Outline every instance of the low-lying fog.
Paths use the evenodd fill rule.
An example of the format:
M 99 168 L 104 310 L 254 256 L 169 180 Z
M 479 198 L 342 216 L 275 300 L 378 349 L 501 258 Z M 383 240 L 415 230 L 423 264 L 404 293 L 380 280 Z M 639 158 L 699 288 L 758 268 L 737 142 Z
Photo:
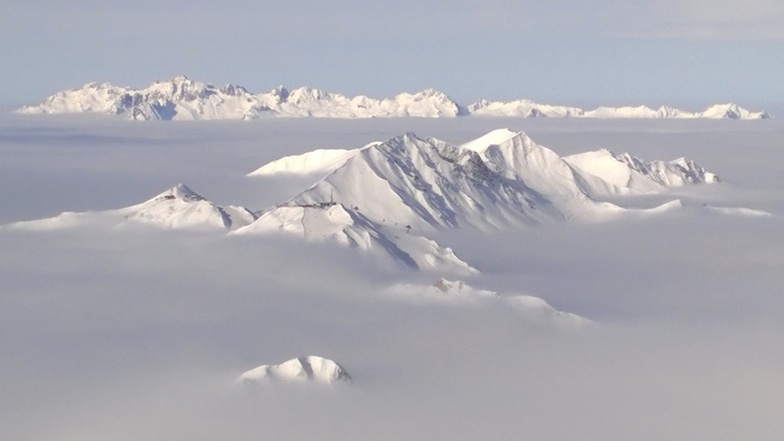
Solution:
M 723 184 L 675 190 L 667 199 L 681 198 L 688 206 L 658 216 L 596 224 L 565 223 L 489 235 L 467 230 L 443 232 L 437 239 L 482 272 L 464 281 L 479 289 L 541 297 L 557 309 L 587 317 L 594 325 L 575 330 L 529 321 L 499 303 L 421 302 L 389 294 L 388 287 L 401 283 L 430 284 L 443 275 L 386 268 L 350 249 L 283 238 L 166 231 L 72 229 L 38 232 L 0 229 L 0 438 L 40 440 L 215 440 L 219 439 L 470 440 L 483 439 L 600 440 L 780 440 L 784 432 L 784 344 L 784 275 L 784 195 L 784 126 L 777 121 L 612 121 L 483 119 L 303 120 L 267 120 L 248 122 L 138 123 L 95 118 L 45 118 L 4 115 L 0 121 L 0 224 L 53 216 L 63 211 L 106 210 L 141 202 L 180 182 L 219 204 L 241 204 L 255 210 L 279 203 L 313 183 L 302 179 L 248 178 L 243 175 L 276 158 L 319 148 L 353 148 L 409 131 L 459 144 L 499 127 L 526 131 L 534 140 L 564 155 L 604 147 L 650 159 L 691 158 L 723 179 Z M 331 388 L 285 385 L 247 390 L 235 382 L 246 369 L 312 354 L 334 359 L 348 370 L 355 382 Z M 772 217 L 726 215 L 698 209 L 703 203 L 768 211 Z

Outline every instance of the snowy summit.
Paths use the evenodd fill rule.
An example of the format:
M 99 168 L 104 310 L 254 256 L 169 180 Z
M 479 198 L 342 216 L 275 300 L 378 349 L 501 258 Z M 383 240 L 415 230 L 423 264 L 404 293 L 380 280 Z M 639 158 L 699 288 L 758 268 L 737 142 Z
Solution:
M 253 93 L 241 86 L 231 84 L 220 87 L 178 76 L 168 80 L 155 82 L 146 88 L 138 89 L 114 86 L 107 83 L 90 83 L 78 88 L 58 92 L 37 105 L 21 107 L 17 112 L 32 114 L 92 113 L 116 115 L 133 120 L 243 120 L 271 117 L 371 118 L 376 117 L 419 117 L 432 118 L 465 116 L 544 117 L 610 118 L 670 118 L 757 119 L 770 118 L 766 112 L 752 112 L 731 103 L 715 105 L 701 112 L 690 112 L 665 106 L 655 110 L 645 106 L 631 107 L 602 107 L 592 110 L 585 110 L 575 107 L 544 104 L 522 99 L 505 102 L 481 100 L 464 107 L 440 91 L 428 89 L 415 93 L 402 93 L 390 98 L 376 99 L 365 96 L 347 97 L 343 95 L 306 87 L 291 89 L 279 86 L 267 92 Z
M 167 229 L 211 231 L 209 230 L 230 230 L 250 224 L 256 219 L 256 215 L 246 208 L 239 206 L 219 206 L 196 193 L 184 184 L 178 184 L 173 187 L 144 202 L 127 207 L 110 210 L 78 213 L 66 212 L 51 218 L 20 222 L 10 225 L 16 228 L 38 230 L 52 230 L 89 225 L 106 225 L 116 227 L 135 225 L 141 225 Z
M 338 383 L 350 383 L 352 379 L 348 372 L 336 362 L 325 358 L 311 355 L 292 359 L 277 365 L 262 365 L 244 373 L 239 377 L 239 381 L 244 384 L 265 384 L 279 382 L 310 383 L 317 383 L 327 385 Z

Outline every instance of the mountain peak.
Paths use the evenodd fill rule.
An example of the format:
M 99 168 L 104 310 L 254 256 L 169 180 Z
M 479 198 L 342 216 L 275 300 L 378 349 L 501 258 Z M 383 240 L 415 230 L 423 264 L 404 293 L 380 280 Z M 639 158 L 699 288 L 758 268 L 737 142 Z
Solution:
M 710 118 L 744 119 L 767 119 L 771 117 L 766 111 L 752 112 L 739 106 L 734 103 L 730 102 L 723 104 L 718 104 L 711 106 L 701 113 Z
M 156 81 L 156 83 L 178 83 L 193 82 L 190 78 L 185 75 L 177 75 L 168 80 Z
M 413 95 L 415 95 L 425 97 L 431 97 L 444 98 L 449 99 L 448 95 L 440 91 L 433 88 L 427 88 Z
M 300 105 L 305 105 L 311 103 L 330 100 L 333 96 L 332 94 L 317 88 L 305 87 L 299 87 L 288 92 L 287 98 L 284 100 L 288 103 L 292 103 Z
M 280 382 L 295 382 L 300 383 L 309 382 L 327 385 L 338 383 L 351 383 L 352 379 L 349 373 L 337 362 L 321 357 L 312 355 L 292 359 L 277 365 L 263 365 L 245 372 L 239 377 L 239 381 L 244 384 Z
M 153 199 L 177 199 L 190 202 L 206 200 L 206 199 L 192 190 L 184 184 L 179 183 L 174 186 L 158 195 Z
M 114 87 L 109 84 L 110 83 L 104 82 L 91 82 L 86 84 L 81 88 L 84 89 L 93 89 L 95 90 L 100 89 L 104 89 Z M 74 90 L 79 90 L 77 89 L 71 89 Z

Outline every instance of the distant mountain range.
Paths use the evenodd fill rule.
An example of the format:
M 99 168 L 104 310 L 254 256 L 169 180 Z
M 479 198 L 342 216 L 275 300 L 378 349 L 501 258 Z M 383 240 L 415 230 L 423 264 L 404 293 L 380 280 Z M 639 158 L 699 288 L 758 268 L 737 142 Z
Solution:
M 37 105 L 21 107 L 17 112 L 31 114 L 93 113 L 116 115 L 132 120 L 247 120 L 268 117 L 368 118 L 415 117 L 434 118 L 472 116 L 605 118 L 754 119 L 771 118 L 766 112 L 753 112 L 731 103 L 714 105 L 701 112 L 690 112 L 666 106 L 654 109 L 645 106 L 607 107 L 585 110 L 577 107 L 543 104 L 523 99 L 506 102 L 480 100 L 467 106 L 459 104 L 443 93 L 430 88 L 417 93 L 402 93 L 390 98 L 376 99 L 363 96 L 349 97 L 312 88 L 302 87 L 290 90 L 280 86 L 268 92 L 253 93 L 241 86 L 231 84 L 220 87 L 178 76 L 168 81 L 158 81 L 143 89 L 113 86 L 107 83 L 90 83 L 78 88 L 58 92 Z

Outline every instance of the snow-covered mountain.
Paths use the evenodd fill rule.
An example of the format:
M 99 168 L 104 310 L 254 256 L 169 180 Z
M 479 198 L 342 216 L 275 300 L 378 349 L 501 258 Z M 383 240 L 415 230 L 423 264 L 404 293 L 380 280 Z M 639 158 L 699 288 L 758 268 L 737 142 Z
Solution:
M 409 132 L 382 142 L 374 142 L 357 149 L 323 150 L 282 158 L 260 167 L 249 176 L 291 174 L 322 176 L 312 186 L 280 205 L 265 212 L 252 224 L 236 230 L 232 234 L 285 234 L 316 242 L 332 242 L 388 256 L 413 268 L 469 273 L 476 271 L 446 248 L 427 238 L 440 229 L 468 227 L 488 231 L 566 220 L 600 220 L 634 213 L 653 214 L 682 206 L 679 200 L 648 210 L 630 210 L 601 200 L 603 196 L 637 192 L 660 192 L 669 187 L 691 183 L 718 182 L 717 177 L 688 160 L 646 162 L 627 154 L 617 156 L 605 150 L 562 158 L 551 150 L 536 143 L 523 133 L 500 129 L 458 146 L 433 138 L 423 139 Z
M 592 219 L 618 215 L 626 211 L 619 206 L 598 200 L 598 196 L 628 192 L 663 191 L 666 187 L 688 183 L 715 182 L 717 178 L 692 162 L 682 159 L 668 163 L 657 161 L 649 163 L 628 155 L 615 156 L 603 151 L 563 158 L 551 150 L 536 143 L 523 133 L 500 129 L 457 147 L 433 138 L 423 139 L 409 133 L 353 150 L 342 150 L 331 156 L 319 151 L 318 156 L 327 158 L 323 164 L 314 165 L 312 154 L 288 157 L 259 168 L 302 174 L 318 172 L 327 175 L 283 205 L 290 207 L 307 207 L 335 201 L 379 228 L 411 227 L 406 231 L 420 234 L 443 228 L 469 227 L 490 230 L 568 219 Z
M 20 222 L 10 225 L 15 228 L 44 230 L 66 228 L 87 225 L 101 225 L 110 227 L 128 225 L 146 225 L 166 229 L 209 230 L 227 230 L 241 227 L 254 221 L 257 217 L 249 209 L 237 206 L 219 206 L 197 194 L 183 184 L 179 184 L 140 204 L 113 210 L 80 213 L 66 212 L 52 218 Z
M 387 295 L 416 302 L 440 303 L 444 302 L 457 304 L 476 303 L 488 306 L 499 306 L 512 309 L 531 322 L 568 328 L 577 328 L 588 325 L 591 321 L 575 314 L 556 310 L 544 300 L 538 297 L 518 294 L 502 295 L 493 291 L 477 289 L 461 281 L 452 281 L 442 278 L 429 285 L 405 284 L 394 285 L 386 290 Z
M 361 96 L 349 98 L 342 95 L 305 87 L 289 90 L 282 86 L 263 93 L 252 93 L 240 86 L 230 84 L 219 88 L 212 85 L 192 80 L 184 76 L 179 76 L 167 81 L 158 81 L 146 88 L 140 89 L 113 86 L 107 83 L 90 83 L 82 87 L 59 92 L 35 106 L 24 106 L 18 112 L 36 114 L 77 113 L 81 112 L 111 114 L 137 120 L 244 120 L 270 116 L 303 117 L 353 118 L 386 117 L 456 117 L 463 111 L 456 103 L 443 93 L 430 89 L 414 94 L 402 93 L 394 97 L 380 100 Z
M 752 112 L 732 103 L 712 105 L 702 112 L 691 112 L 663 105 L 656 110 L 646 106 L 629 106 L 613 107 L 601 106 L 592 110 L 585 110 L 577 107 L 543 104 L 527 100 L 517 100 L 506 102 L 491 102 L 484 100 L 480 100 L 467 107 L 467 112 L 473 115 L 505 117 L 544 117 L 559 118 L 566 117 L 612 119 L 660 119 L 664 118 L 675 119 L 738 119 L 745 120 L 766 119 L 771 117 L 765 111 L 757 112 Z
M 655 160 L 648 162 L 627 153 L 617 154 L 605 149 L 582 153 L 563 158 L 583 180 L 590 188 L 590 194 L 594 196 L 613 195 L 631 193 L 651 193 L 660 191 L 667 187 L 678 187 L 689 184 L 721 182 L 719 177 L 701 167 L 691 160 L 683 157 L 670 161 Z
M 90 83 L 78 88 L 58 92 L 37 105 L 25 106 L 17 111 L 30 114 L 93 113 L 110 114 L 137 120 L 242 120 L 273 116 L 288 117 L 362 118 L 381 117 L 452 117 L 472 115 L 485 116 L 531 117 L 632 118 L 702 118 L 757 119 L 770 118 L 766 112 L 752 112 L 730 103 L 712 106 L 702 112 L 688 112 L 664 106 L 656 110 L 646 107 L 602 107 L 587 111 L 576 107 L 542 104 L 527 100 L 517 100 L 506 102 L 480 100 L 468 106 L 462 106 L 443 93 L 430 88 L 417 93 L 402 93 L 390 98 L 376 99 L 363 96 L 349 97 L 312 88 L 302 87 L 290 90 L 280 85 L 268 92 L 252 93 L 243 87 L 231 84 L 221 87 L 192 80 L 184 76 L 178 76 L 170 80 L 158 81 L 143 89 L 113 86 L 107 83 Z
M 240 384 L 268 384 L 278 382 L 309 383 L 318 383 L 324 385 L 332 385 L 338 383 L 351 383 L 352 379 L 348 372 L 336 362 L 322 357 L 312 355 L 292 359 L 277 365 L 262 365 L 242 374 L 239 378 Z
M 691 184 L 718 182 L 719 178 L 688 159 L 647 162 L 627 154 L 617 155 L 605 149 L 564 157 L 536 143 L 524 133 L 499 129 L 458 146 L 433 138 L 424 138 L 408 133 L 353 149 L 332 151 L 324 150 L 283 158 L 261 167 L 250 175 L 314 174 L 315 184 L 280 204 L 255 213 L 243 207 L 218 206 L 180 184 L 140 204 L 109 211 L 81 213 L 64 213 L 53 218 L 12 224 L 11 228 L 50 229 L 98 223 L 110 227 L 145 224 L 163 228 L 230 231 L 237 236 L 281 234 L 311 242 L 333 243 L 354 248 L 374 258 L 389 259 L 406 267 L 443 273 L 466 275 L 477 271 L 447 248 L 430 239 L 439 230 L 466 227 L 488 232 L 567 220 L 594 221 L 636 214 L 654 214 L 681 207 L 681 202 L 676 200 L 651 209 L 628 209 L 606 201 L 606 196 L 634 193 L 664 192 L 667 188 Z

